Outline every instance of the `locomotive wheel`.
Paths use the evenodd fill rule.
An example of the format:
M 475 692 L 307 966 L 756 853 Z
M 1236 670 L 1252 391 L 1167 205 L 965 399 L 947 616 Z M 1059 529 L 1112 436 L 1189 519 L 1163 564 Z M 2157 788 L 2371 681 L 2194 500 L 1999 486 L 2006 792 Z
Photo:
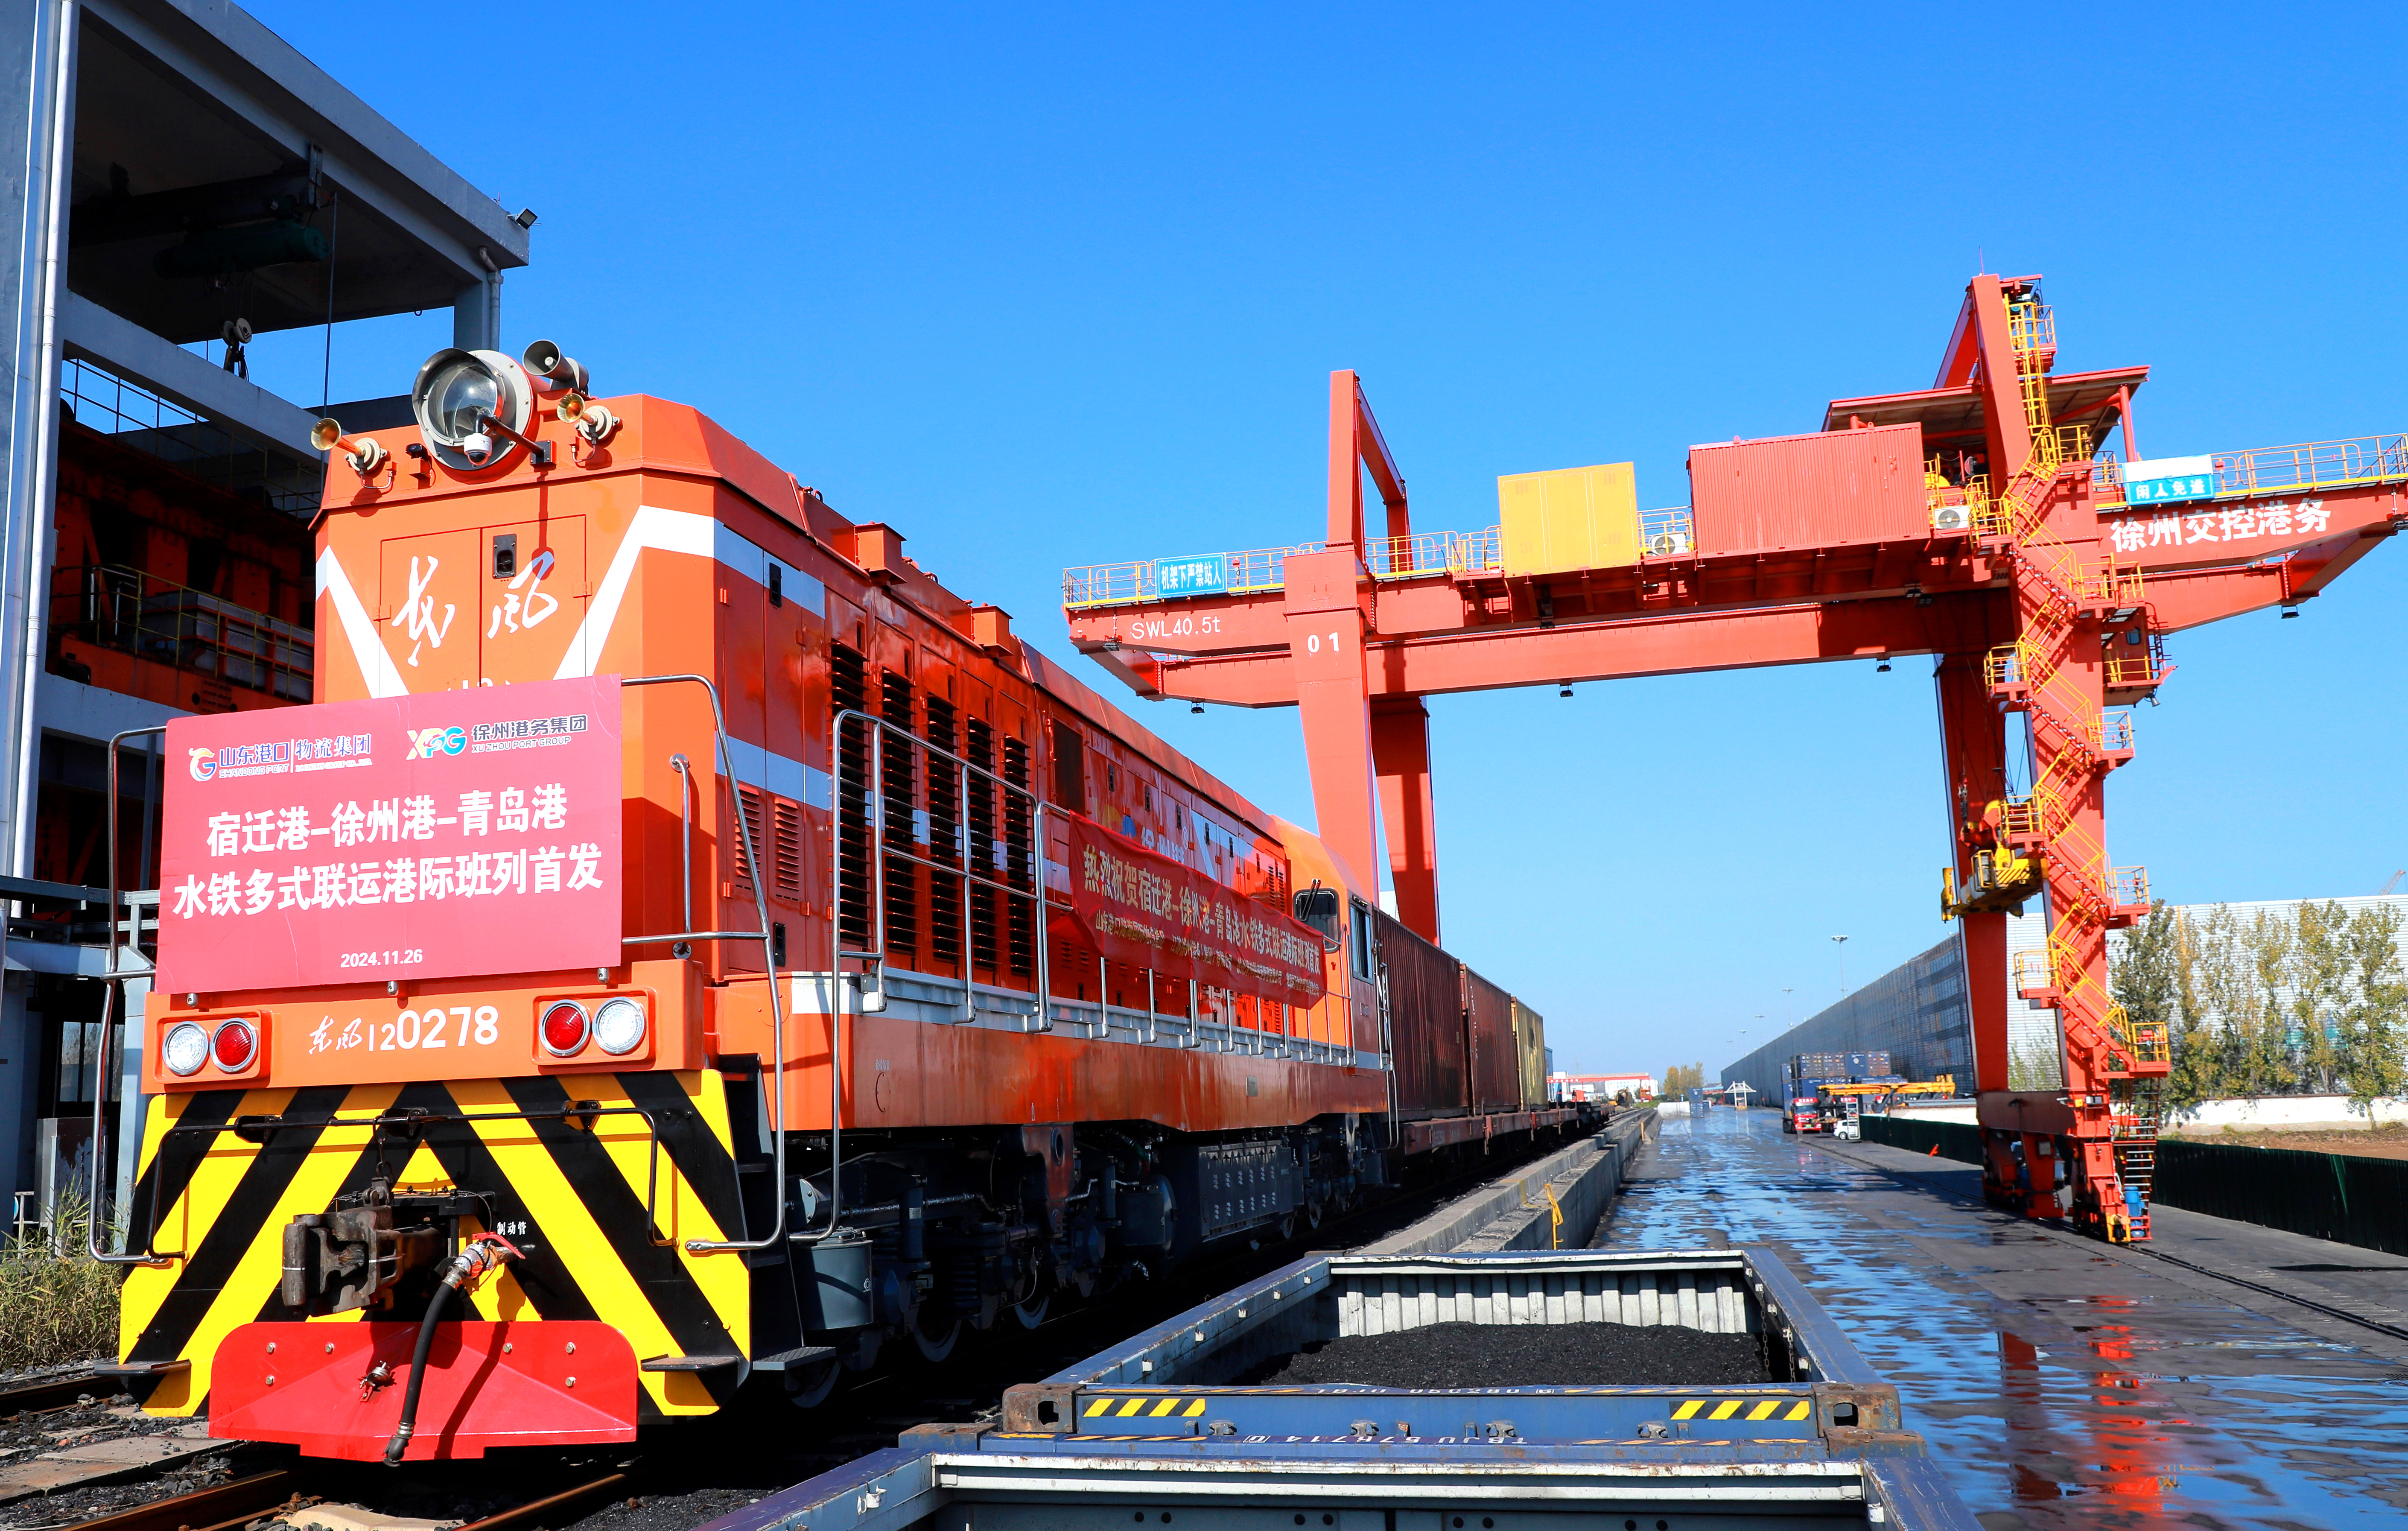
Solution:
M 806 1372 L 789 1371 L 783 1375 L 789 1399 L 797 1409 L 811 1409 L 824 1402 L 833 1392 L 843 1368 L 837 1361 L 827 1361 Z
M 1050 1303 L 1050 1293 L 1034 1298 L 1029 1301 L 1012 1305 L 1010 1310 L 1024 1328 L 1033 1330 L 1044 1323 Z
M 949 1357 L 961 1337 L 963 1326 L 959 1316 L 949 1311 L 939 1318 L 931 1304 L 923 1304 L 915 1316 L 910 1334 L 920 1355 L 929 1363 L 941 1363 Z
M 1313 1230 L 1318 1230 L 1324 1219 L 1324 1205 L 1319 1199 L 1308 1202 L 1306 1209 L 1306 1223 L 1308 1227 Z

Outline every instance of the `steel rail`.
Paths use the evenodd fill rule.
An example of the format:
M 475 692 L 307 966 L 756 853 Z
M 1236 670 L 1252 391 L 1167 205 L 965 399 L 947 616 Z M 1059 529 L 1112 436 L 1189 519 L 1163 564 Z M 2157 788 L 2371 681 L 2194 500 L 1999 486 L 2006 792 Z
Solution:
M 80 1371 L 60 1376 L 30 1380 L 0 1389 L 0 1418 L 29 1410 L 39 1410 L 73 1405 L 81 1395 L 108 1395 L 121 1391 L 117 1378 L 104 1378 L 92 1371 Z
M 540 1527 L 562 1524 L 576 1517 L 560 1513 L 582 1505 L 586 1501 L 625 1488 L 631 1483 L 628 1473 L 613 1473 L 575 1487 L 500 1511 L 460 1527 L 457 1531 L 519 1531 L 524 1527 Z
M 295 1468 L 274 1470 L 227 1483 L 165 1497 L 73 1524 L 63 1531 L 239 1531 L 279 1506 L 295 1503 L 319 1481 L 311 1464 Z M 564 1514 L 595 1499 L 625 1491 L 633 1482 L 628 1472 L 615 1472 L 501 1510 L 459 1527 L 457 1531 L 516 1531 L 565 1523 L 577 1517 Z
M 232 1531 L 258 1518 L 265 1510 L 300 1496 L 308 1479 L 307 1469 L 278 1469 L 219 1485 L 165 1497 L 76 1524 L 70 1531 Z

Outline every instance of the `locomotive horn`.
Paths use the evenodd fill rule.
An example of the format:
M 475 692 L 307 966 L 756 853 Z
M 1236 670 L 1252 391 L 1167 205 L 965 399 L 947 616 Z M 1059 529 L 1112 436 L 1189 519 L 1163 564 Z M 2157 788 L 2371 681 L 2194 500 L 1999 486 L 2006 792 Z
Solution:
M 539 391 L 548 394 L 572 390 L 585 392 L 588 386 L 588 374 L 582 365 L 565 355 L 557 344 L 548 339 L 538 339 L 527 346 L 523 352 L 522 365 L 535 381 Z
M 364 479 L 370 478 L 384 462 L 387 452 L 374 437 L 352 437 L 345 434 L 338 422 L 331 417 L 324 417 L 316 422 L 309 433 L 309 440 L 315 449 L 323 451 L 340 451 L 346 456 L 356 472 Z

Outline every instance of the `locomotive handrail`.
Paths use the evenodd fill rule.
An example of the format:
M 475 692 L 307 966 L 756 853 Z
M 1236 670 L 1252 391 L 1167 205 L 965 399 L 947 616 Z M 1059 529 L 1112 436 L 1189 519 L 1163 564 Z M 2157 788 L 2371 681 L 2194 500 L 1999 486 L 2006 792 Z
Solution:
M 656 1215 L 657 1170 L 660 1150 L 659 1123 L 653 1108 L 638 1105 L 606 1106 L 596 1102 L 570 1101 L 559 1107 L 503 1111 L 439 1112 L 388 1109 L 372 1117 L 345 1117 L 334 1112 L 322 1118 L 289 1118 L 280 1115 L 242 1118 L 222 1123 L 177 1123 L 166 1128 L 162 1138 L 179 1134 L 271 1133 L 281 1130 L 363 1127 L 380 1131 L 389 1127 L 410 1127 L 505 1121 L 565 1121 L 573 1124 L 581 1119 L 619 1115 L 637 1115 L 644 1118 L 649 1137 L 648 1180 L 645 1205 L 648 1237 L 652 1244 L 666 1248 L 672 1241 L 661 1237 Z M 150 1216 L 153 1232 L 161 1209 L 154 1199 Z
M 99 1056 L 95 1063 L 88 1196 L 87 1252 L 95 1260 L 108 1265 L 158 1266 L 182 1257 L 181 1252 L 165 1255 L 154 1250 L 158 1209 L 154 1206 L 141 1253 L 111 1252 L 103 1249 L 100 1179 L 106 1158 L 104 1129 L 108 1080 L 109 1030 L 113 1013 L 122 1009 L 122 986 L 129 977 L 149 977 L 156 968 L 147 958 L 141 969 L 128 970 L 122 966 L 122 937 L 119 918 L 121 893 L 119 882 L 119 751 L 123 740 L 165 734 L 165 723 L 120 731 L 109 739 L 107 773 L 108 797 L 107 816 L 108 868 L 107 922 L 108 926 L 108 964 L 103 976 L 103 1009 L 99 1031 Z M 144 805 L 147 817 L 150 771 L 146 763 Z M 120 1144 L 121 1152 L 130 1148 L 138 1155 L 140 1125 L 134 1145 Z M 139 953 L 137 915 L 136 951 Z
M 887 956 L 884 900 L 886 858 L 895 857 L 943 876 L 994 891 L 1007 900 L 1025 900 L 1033 905 L 1037 1028 L 1051 1029 L 1050 958 L 1045 928 L 1047 894 L 1035 866 L 1044 844 L 1046 805 L 1034 787 L 1012 782 L 995 770 L 925 740 L 878 715 L 858 708 L 838 708 L 832 721 L 838 748 L 832 751 L 831 811 L 839 837 L 831 861 L 830 948 L 835 964 L 849 959 L 869 964 L 882 974 Z M 1028 886 L 1023 887 L 973 869 L 967 822 L 953 825 L 961 853 L 958 864 L 941 862 L 887 844 L 882 787 L 885 735 L 898 733 L 910 747 L 953 764 L 958 775 L 960 805 L 968 805 L 972 772 L 1007 794 L 1025 798 L 1031 808 Z M 844 948 L 841 925 L 844 898 L 841 841 L 844 774 L 843 730 L 851 720 L 869 725 L 870 758 L 867 765 L 863 819 L 869 835 L 869 917 L 873 938 L 864 951 Z M 962 1023 L 975 1021 L 975 958 L 969 898 L 961 900 Z M 883 1007 L 882 980 L 877 991 L 865 993 L 863 1009 L 874 1012 Z
M 670 757 L 671 767 L 681 779 L 681 924 L 690 930 L 694 923 L 692 909 L 692 846 L 693 788 L 690 760 L 681 752 L 673 752 Z
M 870 965 L 860 977 L 879 976 L 878 989 L 857 985 L 863 1010 L 874 1012 L 884 1009 L 883 968 L 886 960 L 885 858 L 892 853 L 953 876 L 953 867 L 938 867 L 909 851 L 890 852 L 885 842 L 883 746 L 886 732 L 897 726 L 860 708 L 843 708 L 833 713 L 829 811 L 831 820 L 829 925 L 830 981 L 828 993 L 832 1100 L 829 1125 L 830 1190 L 824 1228 L 810 1237 L 814 1241 L 834 1236 L 841 1212 L 840 1029 L 843 1006 L 841 964 L 849 958 Z M 973 881 L 1000 890 L 1006 898 L 1032 897 L 1036 903 L 1032 943 L 1036 949 L 1036 1028 L 1049 1029 L 1050 982 L 1043 880 L 1035 865 L 1043 849 L 1044 806 L 1035 792 L 899 729 L 914 747 L 954 762 L 962 770 L 960 802 L 967 807 L 968 772 L 974 769 L 1002 790 L 1027 797 L 1032 806 L 1030 890 L 1016 889 L 972 872 L 965 823 L 955 823 L 963 880 L 961 949 L 964 1024 L 975 1022 L 976 982 L 968 885 Z M 851 952 L 843 944 L 845 794 L 843 737 L 846 723 L 853 719 L 868 725 L 869 751 L 862 817 L 868 833 L 870 951 Z M 781 1226 L 786 1198 L 781 1136 L 776 1184 Z M 756 871 L 753 880 L 757 897 L 762 881 Z
M 780 967 L 758 857 L 750 824 L 738 804 L 733 815 L 745 864 L 752 872 L 751 879 L 759 930 L 752 932 L 685 932 L 676 936 L 626 937 L 624 946 L 699 939 L 758 939 L 762 942 L 772 1023 L 772 1091 L 777 1100 L 772 1146 L 776 1209 L 773 1229 L 761 1239 L 687 1240 L 683 1246 L 688 1253 L 747 1252 L 776 1247 L 787 1241 L 785 1181 L 786 1103 L 781 1084 L 785 1064 Z M 620 678 L 622 687 L 693 682 L 704 688 L 712 708 L 717 760 L 734 789 L 741 791 L 727 737 L 720 694 L 712 680 L 697 673 Z M 837 1066 L 839 1018 L 830 1015 L 831 1131 L 836 1130 L 840 1116 L 842 1070 Z M 691 925 L 691 856 L 686 859 L 686 924 Z M 680 771 L 681 782 L 691 781 L 687 771 Z

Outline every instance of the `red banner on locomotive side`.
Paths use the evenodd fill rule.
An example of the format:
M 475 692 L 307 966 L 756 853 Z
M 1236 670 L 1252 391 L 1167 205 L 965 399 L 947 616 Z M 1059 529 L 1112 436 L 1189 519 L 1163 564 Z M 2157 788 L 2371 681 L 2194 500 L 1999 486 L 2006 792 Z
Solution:
M 167 728 L 168 766 L 190 780 L 166 796 L 161 846 L 159 988 L 208 992 L 613 966 L 622 961 L 620 684 L 612 675 L 175 720 Z
M 1324 944 L 1317 930 L 1081 816 L 1064 812 L 1057 815 L 1068 827 L 1072 914 L 1109 960 L 1292 1005 L 1310 1006 L 1324 997 Z

